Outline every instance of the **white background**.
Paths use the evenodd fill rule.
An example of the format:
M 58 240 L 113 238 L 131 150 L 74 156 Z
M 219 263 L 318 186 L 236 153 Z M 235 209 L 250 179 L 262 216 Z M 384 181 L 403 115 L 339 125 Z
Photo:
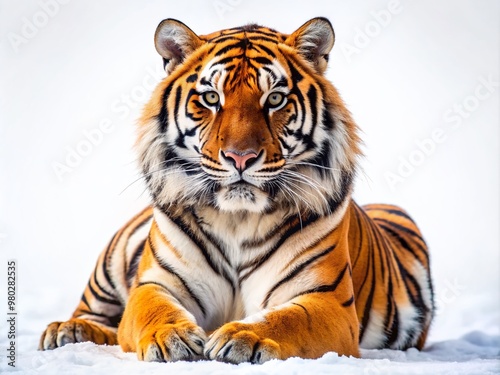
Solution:
M 500 4 L 497 0 L 349 1 L 274 1 L 270 0 L 160 1 L 73 1 L 45 11 L 40 4 L 50 2 L 0 0 L 0 274 L 4 285 L 7 258 L 18 260 L 20 329 L 36 321 L 32 329 L 41 332 L 46 322 L 70 317 L 99 253 L 117 229 L 150 201 L 138 176 L 133 149 L 135 121 L 154 83 L 162 77 L 161 60 L 154 49 L 153 35 L 158 22 L 167 17 L 179 19 L 201 34 L 254 21 L 290 33 L 314 15 L 329 17 L 336 31 L 336 44 L 331 55 L 328 76 L 337 87 L 362 130 L 365 155 L 355 194 L 358 203 L 384 202 L 401 205 L 416 219 L 429 245 L 439 311 L 430 336 L 431 341 L 456 337 L 473 328 L 497 335 L 500 331 L 499 170 L 499 24 Z M 53 166 L 66 163 L 67 155 L 87 141 L 84 132 L 94 132 L 103 121 L 111 121 L 111 129 L 70 170 L 58 177 Z M 418 164 L 392 189 L 386 178 L 388 172 L 397 174 L 403 159 Z M 418 142 L 431 137 L 438 128 L 444 134 L 427 155 L 419 154 Z M 445 117 L 458 105 L 466 108 L 455 124 Z M 489 79 L 494 85 L 478 88 L 481 99 L 475 99 L 477 87 Z M 42 303 L 34 306 L 28 301 L 34 292 Z

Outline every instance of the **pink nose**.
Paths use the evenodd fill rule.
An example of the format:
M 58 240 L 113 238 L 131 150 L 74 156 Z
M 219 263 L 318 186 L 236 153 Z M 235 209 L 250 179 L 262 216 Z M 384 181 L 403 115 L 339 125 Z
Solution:
M 245 153 L 246 154 L 241 155 L 237 153 L 229 151 L 227 152 L 223 152 L 224 157 L 231 160 L 237 169 L 241 172 L 242 172 L 246 169 L 249 164 L 249 161 L 256 159 L 258 155 L 254 152 L 253 151 Z

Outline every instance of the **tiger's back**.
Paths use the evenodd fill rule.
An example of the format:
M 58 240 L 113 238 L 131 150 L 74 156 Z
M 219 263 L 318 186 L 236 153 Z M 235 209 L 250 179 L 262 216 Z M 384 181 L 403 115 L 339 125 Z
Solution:
M 140 360 L 157 361 L 207 358 L 237 363 L 247 361 L 256 363 L 293 356 L 316 358 L 328 351 L 359 357 L 359 348 L 422 348 L 433 315 L 433 298 L 426 245 L 413 221 L 398 207 L 379 205 L 358 207 L 351 197 L 360 151 L 356 125 L 332 84 L 324 76 L 334 39 L 333 29 L 326 19 L 316 17 L 289 35 L 254 24 L 200 36 L 179 21 L 168 19 L 159 24 L 155 37 L 156 48 L 164 60 L 167 76 L 157 87 L 141 118 L 136 146 L 140 165 L 154 204 L 122 227 L 102 253 L 72 320 L 50 324 L 40 340 L 40 349 L 51 349 L 68 343 L 89 340 L 99 343 L 120 344 L 125 351 L 136 351 Z

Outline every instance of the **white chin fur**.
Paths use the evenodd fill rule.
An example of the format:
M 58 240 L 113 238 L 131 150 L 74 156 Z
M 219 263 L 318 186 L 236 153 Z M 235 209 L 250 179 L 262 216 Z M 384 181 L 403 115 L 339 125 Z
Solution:
M 229 185 L 231 186 L 224 187 L 216 193 L 216 201 L 218 208 L 222 211 L 231 212 L 246 211 L 260 213 L 264 212 L 268 208 L 269 204 L 268 196 L 257 188 L 249 186 L 240 186 L 242 185 L 235 186 Z

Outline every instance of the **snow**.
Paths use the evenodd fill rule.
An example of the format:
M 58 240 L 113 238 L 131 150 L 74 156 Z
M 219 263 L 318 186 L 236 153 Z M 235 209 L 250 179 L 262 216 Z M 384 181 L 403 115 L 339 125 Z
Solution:
M 500 338 L 476 331 L 459 339 L 440 342 L 429 345 L 423 353 L 411 348 L 405 352 L 390 350 L 362 350 L 362 358 L 341 357 L 331 352 L 316 360 L 307 360 L 299 358 L 290 358 L 283 361 L 273 360 L 260 365 L 252 365 L 247 363 L 236 365 L 210 361 L 163 363 L 151 363 L 139 362 L 134 353 L 123 353 L 118 346 L 99 346 L 92 343 L 71 344 L 53 351 L 38 352 L 28 351 L 20 356 L 17 371 L 22 373 L 51 374 L 143 374 L 252 374 L 313 374 L 317 375 L 337 373 L 344 374 L 457 374 L 500 374 L 499 352 Z
M 286 3 L 263 0 L 192 0 L 183 2 L 118 0 L 94 2 L 44 0 L 0 1 L 0 373 L 39 374 L 290 374 L 500 374 L 500 221 L 499 88 L 500 3 L 495 0 L 449 0 L 434 1 L 378 0 L 366 2 L 291 0 Z M 42 353 L 36 350 L 41 332 L 50 321 L 66 320 L 75 308 L 98 254 L 114 232 L 149 201 L 134 165 L 134 123 L 155 82 L 162 78 L 162 65 L 151 40 L 157 23 L 165 17 L 177 18 L 201 34 L 254 21 L 289 33 L 313 16 L 327 16 L 332 22 L 337 37 L 327 74 L 339 90 L 361 128 L 364 147 L 363 173 L 358 178 L 355 194 L 358 203 L 383 202 L 401 205 L 416 219 L 431 249 L 431 264 L 438 310 L 424 351 L 362 350 L 362 359 L 347 358 L 328 353 L 318 360 L 288 359 L 257 366 L 242 364 L 238 366 L 214 362 L 143 363 L 118 348 L 82 343 Z M 7 367 L 6 279 L 7 259 L 16 259 L 18 266 L 16 368 Z M 395 187 L 387 181 L 387 172 L 397 173 L 403 162 L 413 162 Z M 65 163 L 73 156 L 70 171 L 58 177 L 53 163 Z M 11 43 L 13 33 L 26 40 L 15 47 Z M 92 148 L 84 150 L 81 145 L 91 137 Z M 39 25 L 28 31 L 30 22 Z M 349 54 L 349 46 L 358 48 Z

